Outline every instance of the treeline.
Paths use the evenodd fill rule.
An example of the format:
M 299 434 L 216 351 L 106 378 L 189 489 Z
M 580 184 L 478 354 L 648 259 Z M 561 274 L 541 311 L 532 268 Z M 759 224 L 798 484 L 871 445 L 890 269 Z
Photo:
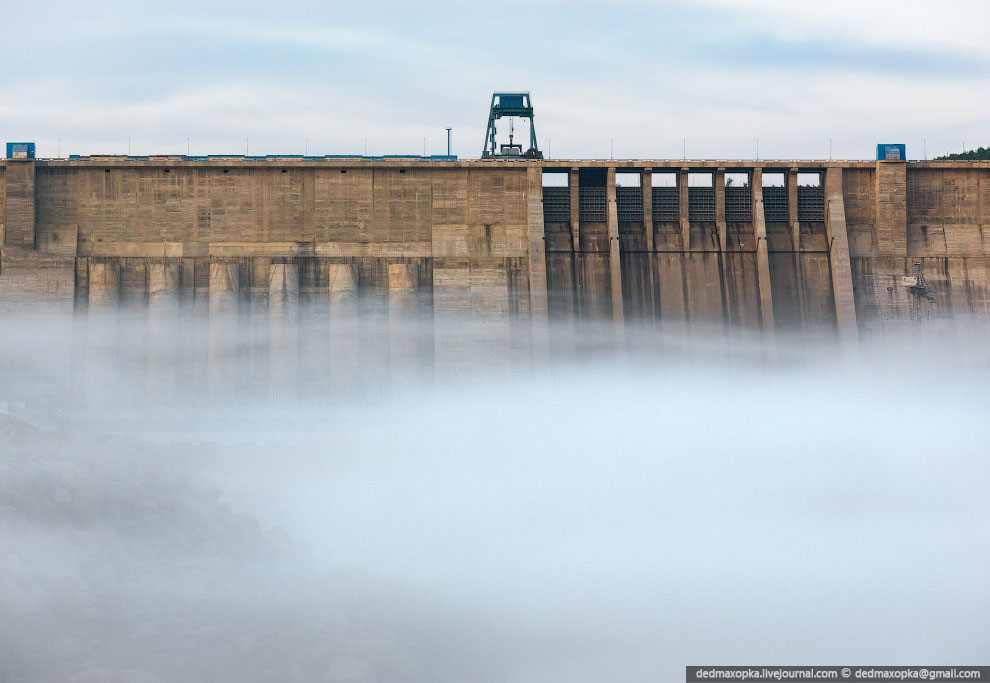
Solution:
M 935 157 L 935 160 L 990 160 L 990 148 L 978 147 L 980 148 L 960 153 L 956 153 Z

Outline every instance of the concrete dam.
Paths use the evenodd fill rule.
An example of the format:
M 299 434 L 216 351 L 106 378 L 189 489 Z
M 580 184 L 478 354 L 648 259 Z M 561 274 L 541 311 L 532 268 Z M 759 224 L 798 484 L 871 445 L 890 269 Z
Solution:
M 990 271 L 990 162 L 955 161 L 629 160 L 249 157 L 89 157 L 62 159 L 7 159 L 0 162 L 0 310 L 169 309 L 261 316 L 306 304 L 329 307 L 355 297 L 377 302 L 388 317 L 414 308 L 436 322 L 452 316 L 512 321 L 539 340 L 556 334 L 553 320 L 604 321 L 617 326 L 699 327 L 752 330 L 764 336 L 827 328 L 841 344 L 854 344 L 859 336 L 925 319 L 987 314 Z

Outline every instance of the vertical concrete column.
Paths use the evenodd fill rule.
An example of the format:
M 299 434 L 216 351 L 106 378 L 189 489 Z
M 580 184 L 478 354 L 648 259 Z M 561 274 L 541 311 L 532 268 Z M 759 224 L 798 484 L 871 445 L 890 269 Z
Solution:
M 568 175 L 569 179 L 570 205 L 570 226 L 573 245 L 573 251 L 576 253 L 580 251 L 580 203 L 579 180 L 579 168 L 571 168 Z
M 299 274 L 298 265 L 294 263 L 276 263 L 269 266 L 268 294 L 269 298 L 269 318 L 275 317 L 288 319 L 290 318 L 297 319 L 298 315 L 299 295 Z
M 270 326 L 269 312 L 270 269 L 273 259 L 269 256 L 252 256 L 240 265 L 238 276 L 244 287 L 239 286 L 238 309 L 238 326 L 240 333 L 246 335 L 251 339 L 251 343 L 243 346 L 242 350 L 241 365 L 238 369 L 238 379 L 252 398 L 270 398 L 271 375 L 269 360 L 270 356 L 269 339 Z
M 147 267 L 143 261 L 136 259 L 121 259 L 120 274 L 120 298 L 121 310 L 131 317 L 142 317 L 146 313 L 147 299 Z
M 147 328 L 149 312 L 147 308 L 147 270 L 145 262 L 138 259 L 121 259 L 119 276 L 119 321 L 118 344 L 122 352 L 118 353 L 121 380 L 118 389 L 119 400 L 125 405 L 140 405 L 145 397 L 148 355 Z
M 654 248 L 654 231 L 652 215 L 652 168 L 646 168 L 642 170 L 641 179 L 641 185 L 643 200 L 643 224 L 644 228 L 646 249 L 648 253 L 652 253 Z M 652 273 L 652 266 L 649 271 Z
M 115 263 L 109 263 L 95 262 L 91 260 L 89 264 L 88 277 L 88 303 L 90 310 L 116 311 L 119 305 L 120 277 L 119 265 Z
M 416 264 L 389 264 L 388 273 L 389 303 L 389 361 L 393 382 L 412 379 L 418 376 L 418 341 L 420 331 L 417 318 L 417 299 L 418 269 Z
M 528 227 L 529 247 L 528 252 L 531 329 L 534 357 L 541 362 L 545 359 L 549 351 L 549 334 L 545 236 L 542 200 L 542 169 L 538 166 L 533 166 L 528 169 Z
M 330 263 L 328 269 L 329 299 L 329 360 L 331 391 L 345 396 L 358 388 L 358 376 L 360 352 L 359 341 L 359 308 L 358 295 L 359 274 L 357 265 L 350 263 Z
M 829 260 L 840 348 L 845 352 L 852 351 L 858 348 L 858 328 L 851 272 L 850 258 L 842 189 L 842 167 L 829 167 L 826 171 L 825 185 L 827 237 L 830 245 Z
M 801 251 L 800 236 L 800 226 L 798 208 L 798 168 L 791 168 L 786 175 L 787 180 L 789 221 L 791 232 L 793 251 L 796 253 Z
M 877 251 L 880 256 L 894 256 L 903 258 L 907 257 L 907 232 L 906 161 L 876 161 L 875 179 Z
M 299 335 L 298 331 L 299 285 L 299 274 L 298 265 L 294 263 L 274 263 L 269 266 L 268 287 L 268 363 L 270 396 L 276 403 L 295 395 L 298 381 Z
M 229 263 L 211 262 L 209 273 L 209 305 L 210 315 L 236 314 L 238 305 L 239 275 L 239 265 L 235 263 Z
M 210 262 L 209 267 L 209 348 L 207 361 L 208 365 L 207 372 L 211 398 L 216 399 L 228 399 L 236 395 L 236 387 L 239 356 L 236 343 L 238 321 L 240 272 L 238 264 L 232 263 Z
M 690 224 L 689 201 L 689 193 L 688 186 L 690 169 L 685 167 L 680 169 L 677 175 L 677 179 L 679 192 L 679 220 L 681 229 L 682 241 L 682 249 L 687 252 L 690 248 Z
M 0 243 L 10 247 L 33 250 L 35 246 L 36 235 L 35 216 L 35 160 L 8 159 L 6 163 L 4 176 L 5 180 L 5 212 L 2 223 L 3 234 Z
M 88 270 L 88 304 L 85 373 L 86 378 L 84 393 L 90 408 L 119 403 L 119 390 L 120 371 L 118 355 L 119 333 L 119 304 L 120 272 L 118 263 L 107 263 L 90 260 Z
M 176 369 L 179 363 L 179 303 L 181 279 L 181 267 L 174 263 L 148 263 L 146 270 L 148 297 L 148 325 L 147 346 L 148 358 L 145 395 L 147 401 L 152 404 L 168 403 L 174 400 L 177 384 Z
M 256 256 L 249 259 L 244 268 L 239 275 L 241 279 L 245 279 L 247 298 L 246 304 L 241 312 L 247 316 L 253 333 L 255 332 L 254 327 L 259 324 L 262 328 L 267 327 L 268 305 L 272 259 L 268 257 L 260 257 Z
M 329 381 L 329 357 L 327 329 L 329 325 L 328 288 L 321 285 L 326 274 L 326 263 L 317 257 L 306 255 L 297 261 L 298 299 L 295 328 L 298 341 L 296 345 L 297 353 L 297 374 L 296 383 L 298 393 L 307 397 L 324 397 Z
M 195 275 L 196 273 L 196 260 L 192 258 L 183 258 L 180 262 L 180 273 L 181 277 L 180 286 L 180 305 L 187 306 L 192 310 L 196 309 L 197 300 L 196 302 L 197 292 Z
M 330 263 L 328 269 L 329 291 L 329 299 L 332 317 L 339 317 L 343 314 L 357 315 L 358 269 L 356 264 L 346 263 Z
M 624 317 L 622 291 L 620 241 L 618 229 L 616 193 L 616 171 L 614 167 L 609 167 L 607 171 L 607 225 L 609 240 L 610 277 L 612 312 L 613 321 L 622 323 Z
M 399 263 L 401 264 L 390 264 L 388 270 L 389 304 L 390 318 L 393 312 L 400 316 L 408 317 L 415 314 L 416 306 L 416 295 L 418 280 L 418 269 L 416 264 Z
M 772 343 L 775 337 L 775 326 L 769 265 L 768 246 L 762 189 L 762 168 L 755 168 L 752 173 L 751 180 L 752 212 L 753 224 L 757 253 L 757 262 L 758 284 L 762 322 L 762 328 L 765 341 Z
M 715 194 L 715 219 L 718 236 L 718 248 L 720 252 L 724 252 L 726 248 L 727 233 L 726 220 L 725 195 L 725 168 L 720 168 L 716 170 L 713 178 Z
M 649 293 L 648 302 L 649 306 L 648 313 L 648 318 L 653 318 L 655 323 L 659 321 L 655 318 L 657 314 L 656 299 L 657 295 L 655 282 L 656 278 L 655 272 L 656 268 L 654 249 L 654 232 L 652 204 L 653 195 L 652 186 L 652 168 L 643 168 L 641 175 L 641 187 L 643 198 L 643 225 L 645 236 L 645 261 Z
M 735 297 L 731 296 L 730 289 L 731 285 L 726 272 L 727 268 L 725 251 L 726 251 L 727 232 L 725 204 L 725 168 L 717 168 L 712 176 L 715 204 L 714 211 L 718 257 L 719 280 L 721 285 L 723 314 L 725 322 L 735 319 L 738 314 L 738 303 Z
M 179 296 L 181 280 L 181 267 L 175 263 L 148 263 L 147 268 L 147 280 L 149 313 L 159 311 L 170 314 L 177 313 L 179 302 Z

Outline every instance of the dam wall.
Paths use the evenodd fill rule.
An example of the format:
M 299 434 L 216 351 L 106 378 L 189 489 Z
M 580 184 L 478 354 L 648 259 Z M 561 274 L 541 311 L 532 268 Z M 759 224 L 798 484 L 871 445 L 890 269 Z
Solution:
M 571 336 L 584 324 L 621 323 L 620 328 L 699 329 L 817 336 L 830 329 L 841 342 L 930 319 L 987 314 L 990 271 L 990 162 L 565 160 L 464 160 L 417 158 L 94 157 L 0 161 L 0 310 L 86 310 L 94 306 L 143 311 L 158 302 L 208 313 L 224 310 L 293 321 L 283 310 L 332 306 L 335 278 L 343 272 L 363 314 L 387 318 L 414 310 L 433 324 L 435 346 L 456 358 L 457 336 L 447 322 L 462 318 L 490 322 L 494 342 L 509 344 L 522 324 L 538 338 Z M 917 262 L 934 293 L 934 302 L 917 296 L 903 283 Z

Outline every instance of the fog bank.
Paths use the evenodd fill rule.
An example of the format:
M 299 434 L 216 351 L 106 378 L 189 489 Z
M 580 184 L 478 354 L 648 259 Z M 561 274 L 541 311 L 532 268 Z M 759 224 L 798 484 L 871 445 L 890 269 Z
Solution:
M 831 341 L 779 339 L 775 350 L 733 333 L 691 334 L 590 332 L 544 362 L 535 362 L 516 329 L 493 351 L 491 329 L 464 322 L 447 331 L 460 343 L 448 365 L 421 351 L 437 344 L 434 328 L 421 321 L 365 333 L 359 362 L 335 366 L 332 353 L 315 392 L 304 344 L 274 347 L 268 333 L 233 335 L 218 349 L 194 320 L 178 336 L 151 344 L 146 328 L 115 319 L 114 332 L 70 320 L 7 319 L 8 338 L 0 352 L 0 500 L 0 681 L 529 681 L 681 680 L 685 664 L 955 664 L 978 661 L 986 654 L 990 525 L 986 498 L 989 364 L 980 324 L 864 341 L 858 354 L 840 356 Z M 217 375 L 210 362 L 235 346 L 240 360 L 231 373 Z M 158 383 L 153 353 L 166 354 L 169 394 Z M 177 351 L 199 334 L 203 351 Z M 243 358 L 261 371 L 245 382 Z

